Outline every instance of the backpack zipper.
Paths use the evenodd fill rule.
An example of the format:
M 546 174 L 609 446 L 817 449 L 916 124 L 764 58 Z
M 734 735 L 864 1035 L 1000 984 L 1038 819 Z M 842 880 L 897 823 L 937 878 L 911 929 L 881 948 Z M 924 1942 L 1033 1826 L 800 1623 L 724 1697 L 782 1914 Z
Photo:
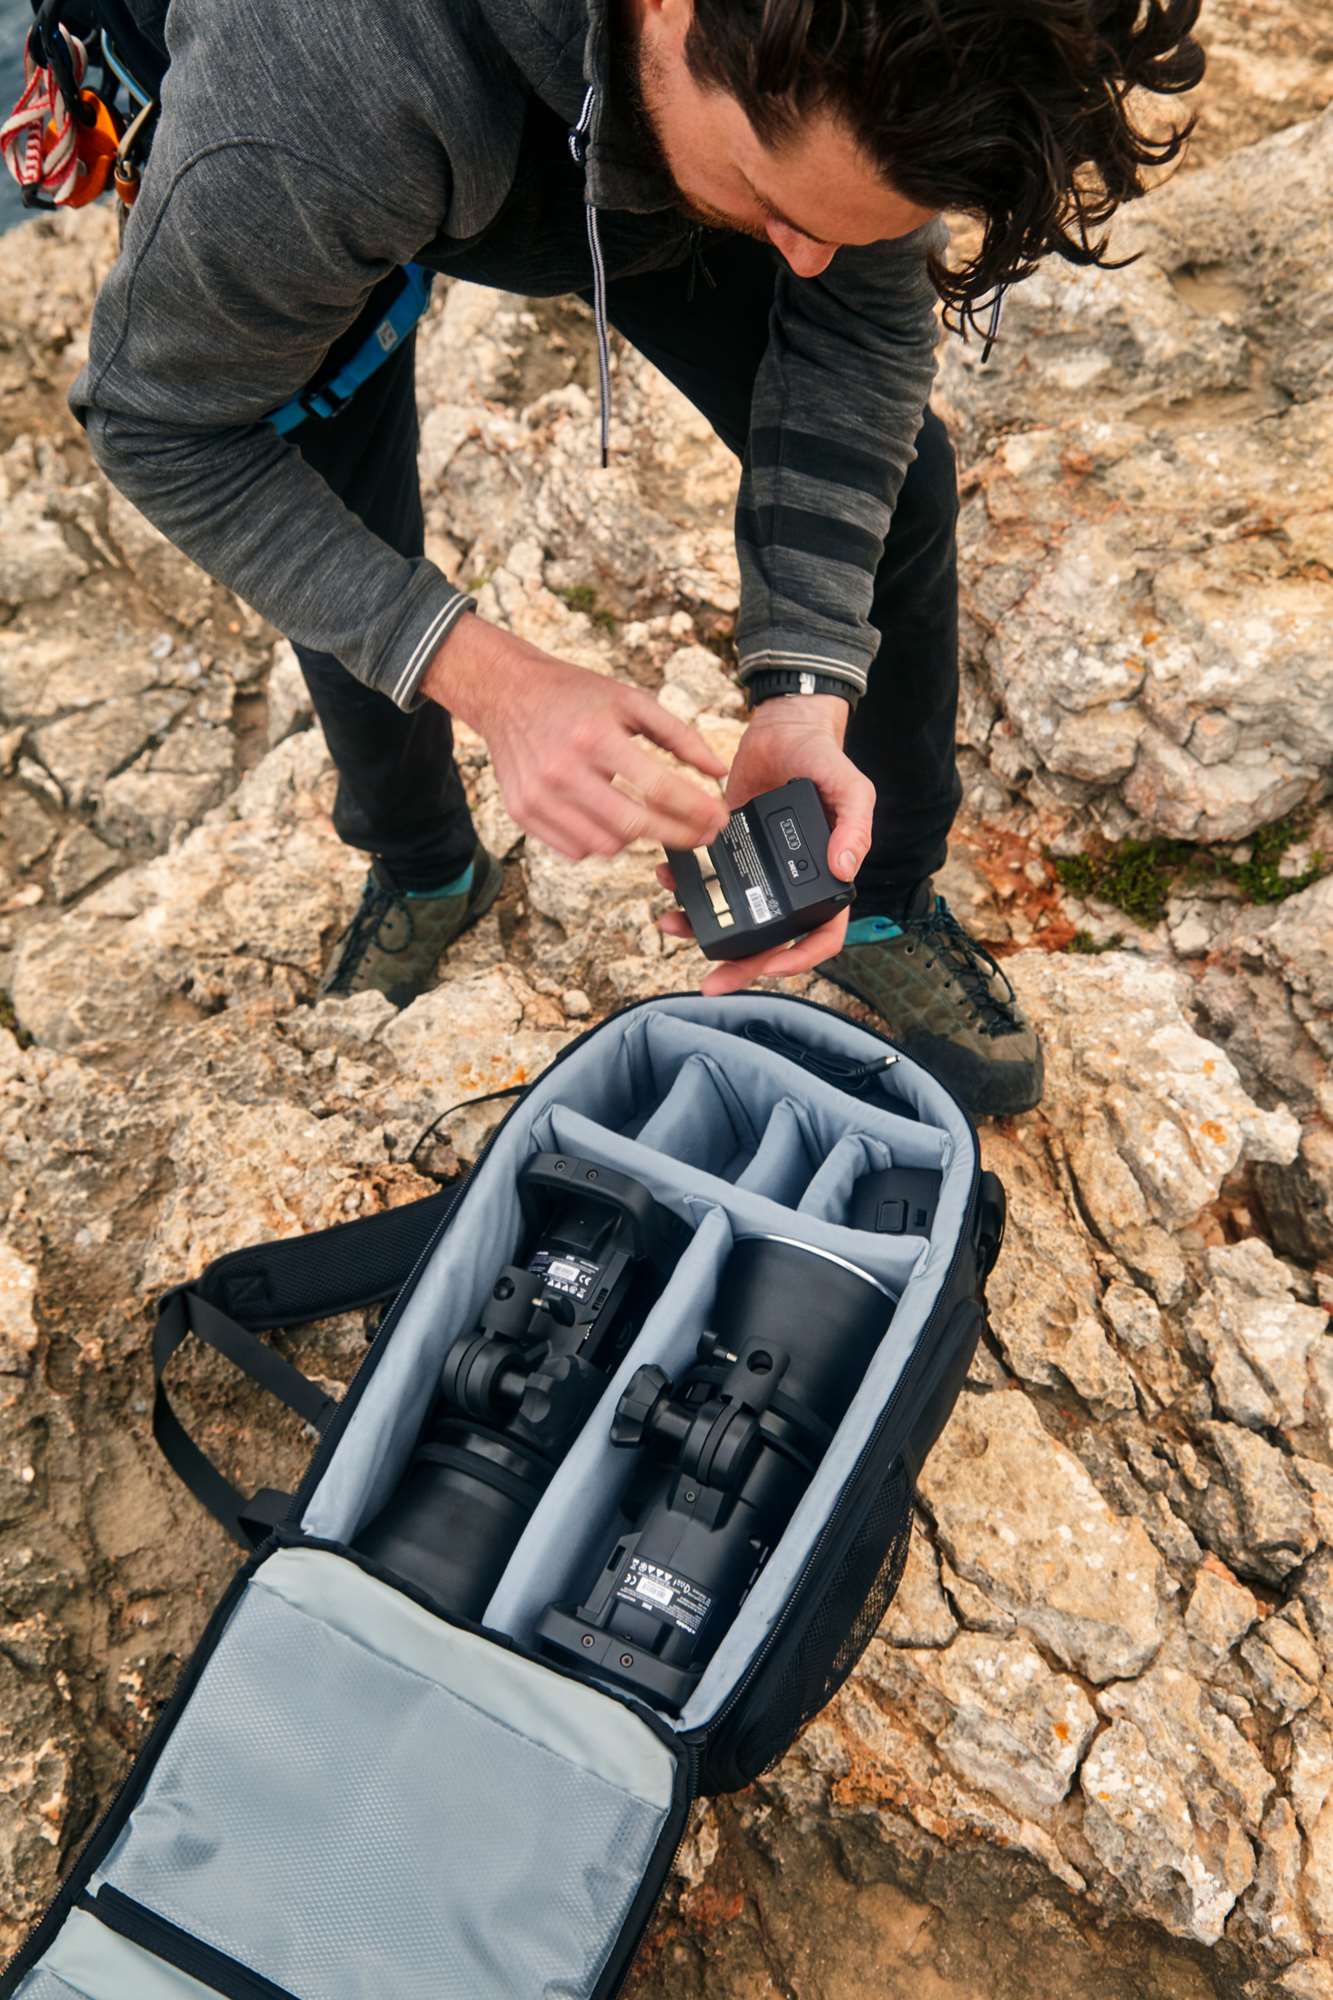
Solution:
M 85 1893 L 78 1898 L 78 1906 L 114 1932 L 157 1959 L 225 1996 L 225 2000 L 298 2000 L 289 1988 L 281 1987 L 228 1953 L 223 1952 L 105 1882 L 94 1897 Z

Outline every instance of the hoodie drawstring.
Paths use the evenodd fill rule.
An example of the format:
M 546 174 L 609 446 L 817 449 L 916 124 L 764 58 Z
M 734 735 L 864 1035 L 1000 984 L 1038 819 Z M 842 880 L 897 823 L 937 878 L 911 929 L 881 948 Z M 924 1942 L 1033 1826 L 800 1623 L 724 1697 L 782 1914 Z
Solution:
M 609 335 L 606 310 L 606 289 L 605 266 L 599 230 L 598 211 L 591 202 L 585 202 L 586 223 L 593 274 L 594 314 L 597 338 L 600 404 L 600 446 L 602 468 L 609 466 L 609 442 L 611 407 L 611 395 L 609 373 Z M 596 99 L 596 85 L 589 85 L 577 124 L 568 134 L 571 155 L 577 164 L 584 165 L 587 151 L 587 139 Z

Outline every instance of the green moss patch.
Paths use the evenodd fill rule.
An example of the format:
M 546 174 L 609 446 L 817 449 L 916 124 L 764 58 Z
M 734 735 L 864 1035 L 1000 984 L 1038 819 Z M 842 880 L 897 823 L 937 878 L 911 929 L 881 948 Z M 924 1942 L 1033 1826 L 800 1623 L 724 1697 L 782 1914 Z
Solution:
M 1108 903 L 1146 927 L 1162 920 L 1171 891 L 1217 881 L 1229 882 L 1248 903 L 1278 902 L 1310 885 L 1322 873 L 1322 855 L 1316 852 L 1308 868 L 1286 877 L 1280 873 L 1281 858 L 1305 830 L 1300 816 L 1293 816 L 1260 829 L 1247 844 L 1250 858 L 1242 861 L 1227 847 L 1199 845 L 1177 840 L 1131 840 L 1110 845 L 1100 852 L 1050 857 L 1060 884 L 1081 899 Z M 1073 942 L 1069 949 L 1086 950 L 1091 947 Z
M 595 628 L 609 634 L 614 634 L 618 628 L 618 621 L 612 612 L 599 606 L 596 592 L 590 584 L 577 584 L 569 587 L 557 593 L 570 610 L 586 614 Z

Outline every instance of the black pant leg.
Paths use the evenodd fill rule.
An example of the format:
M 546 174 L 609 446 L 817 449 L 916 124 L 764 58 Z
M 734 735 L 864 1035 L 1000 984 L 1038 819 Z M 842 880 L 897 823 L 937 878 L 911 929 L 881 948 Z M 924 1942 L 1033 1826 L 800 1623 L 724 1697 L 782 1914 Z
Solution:
M 962 797 L 954 743 L 958 691 L 956 547 L 957 489 L 952 449 L 942 421 L 927 409 L 877 571 L 871 617 L 883 640 L 847 737 L 847 753 L 876 786 L 877 802 L 870 854 L 858 877 L 858 913 L 887 913 L 898 908 L 913 885 L 943 864 L 950 827 Z M 743 236 L 712 236 L 704 252 L 716 284 L 697 278 L 691 298 L 685 266 L 611 283 L 607 308 L 613 325 L 693 402 L 733 452 L 744 454 L 755 374 L 767 345 L 777 253 Z
M 426 701 L 409 714 L 355 678 L 334 656 L 297 646 L 295 650 L 339 777 L 333 820 L 339 836 L 346 844 L 383 858 L 402 888 L 434 888 L 456 877 L 470 862 L 476 839 L 453 753 L 452 720 L 438 704 Z M 310 419 L 291 435 L 305 458 L 367 526 L 401 554 L 413 557 L 423 553 L 424 529 L 418 474 L 413 336 L 361 388 L 343 411 L 329 420 Z
M 871 617 L 883 640 L 846 739 L 847 753 L 877 788 L 871 850 L 857 880 L 856 915 L 897 915 L 913 886 L 944 865 L 948 835 L 962 798 L 955 743 L 959 683 L 956 530 L 958 502 L 954 453 L 943 421 L 928 408 L 916 443 L 917 457 L 907 472 L 877 575 Z

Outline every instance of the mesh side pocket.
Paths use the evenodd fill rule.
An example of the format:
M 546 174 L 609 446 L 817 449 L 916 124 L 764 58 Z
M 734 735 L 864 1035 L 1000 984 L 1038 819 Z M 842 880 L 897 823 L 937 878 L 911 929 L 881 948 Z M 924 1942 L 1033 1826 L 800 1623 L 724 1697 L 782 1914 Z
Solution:
M 702 1757 L 700 1791 L 714 1794 L 740 1789 L 784 1754 L 804 1727 L 838 1692 L 877 1631 L 901 1580 L 910 1542 L 912 1486 L 905 1463 L 899 1458 L 882 1479 L 850 1542 L 804 1610 L 795 1614 L 792 1626 Z

